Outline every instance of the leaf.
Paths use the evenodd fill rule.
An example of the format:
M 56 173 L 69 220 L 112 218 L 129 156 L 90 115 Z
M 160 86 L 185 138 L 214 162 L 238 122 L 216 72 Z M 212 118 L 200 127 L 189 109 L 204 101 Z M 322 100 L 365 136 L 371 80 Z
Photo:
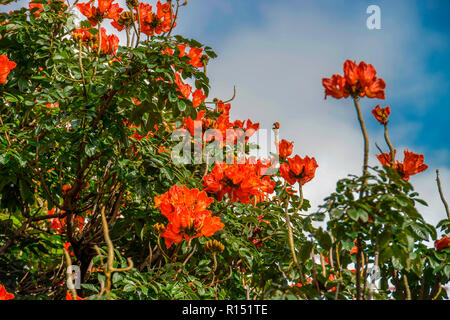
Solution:
M 122 291 L 123 290 L 125 292 L 131 292 L 135 290 L 136 288 L 137 287 L 133 284 L 129 284 L 131 283 L 127 284 L 123 287 Z

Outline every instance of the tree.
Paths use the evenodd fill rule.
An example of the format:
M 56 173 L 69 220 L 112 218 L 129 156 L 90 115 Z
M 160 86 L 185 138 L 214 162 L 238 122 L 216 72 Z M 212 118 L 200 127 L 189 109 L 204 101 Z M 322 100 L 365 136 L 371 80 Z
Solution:
M 197 41 L 173 34 L 178 16 L 185 3 L 172 0 L 154 5 L 131 0 L 123 8 L 109 0 L 71 5 L 61 1 L 33 0 L 28 7 L 0 15 L 0 271 L 0 281 L 3 285 L 0 297 L 23 299 L 243 299 L 247 298 L 356 299 L 444 299 L 442 287 L 450 277 L 448 240 L 437 238 L 436 229 L 424 221 L 414 204 L 421 202 L 407 178 L 426 169 L 422 156 L 406 151 L 403 163 L 395 162 L 395 152 L 387 135 L 387 108 L 373 113 L 384 125 L 390 153 L 380 155 L 381 169 L 368 167 L 368 137 L 359 109 L 359 97 L 384 98 L 385 81 L 376 78 L 374 66 L 347 61 L 344 66 L 345 75 L 323 80 L 327 96 L 353 98 L 365 140 L 363 174 L 338 181 L 336 192 L 329 196 L 320 213 L 308 212 L 310 204 L 303 194 L 302 185 L 313 181 L 318 164 L 313 157 L 292 156 L 292 143 L 278 137 L 279 123 L 273 124 L 278 152 L 269 159 L 249 158 L 249 139 L 260 127 L 251 121 L 230 120 L 230 102 L 215 98 L 207 102 L 210 86 L 206 71 L 209 61 L 217 56 L 213 50 Z M 65 287 L 74 275 L 63 272 L 72 264 L 80 267 L 81 289 Z M 107 33 L 103 26 L 109 23 L 126 37 L 126 45 L 120 45 L 117 35 Z M 181 164 L 172 151 L 181 145 L 191 161 Z M 330 216 L 326 228 L 316 228 L 312 222 L 323 221 L 326 213 Z M 72 10 L 79 10 L 88 20 L 76 21 Z M 449 222 L 446 218 L 438 225 L 448 234 Z M 434 250 L 423 243 L 430 239 L 438 241 Z M 209 149 L 227 161 L 213 161 Z M 395 293 L 388 291 L 390 282 L 396 287 Z

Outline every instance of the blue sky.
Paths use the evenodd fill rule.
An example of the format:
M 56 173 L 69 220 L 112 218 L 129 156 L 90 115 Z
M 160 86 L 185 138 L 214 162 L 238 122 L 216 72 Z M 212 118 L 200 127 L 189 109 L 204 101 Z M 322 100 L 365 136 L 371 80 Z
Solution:
M 385 101 L 364 98 L 361 103 L 371 139 L 370 165 L 377 165 L 375 143 L 383 144 L 383 129 L 373 118 L 370 111 L 377 104 L 391 106 L 390 137 L 402 160 L 404 148 L 425 155 L 425 161 L 430 167 L 427 171 L 412 177 L 411 182 L 430 206 L 421 210 L 427 220 L 434 223 L 446 217 L 435 186 L 435 169 L 440 168 L 442 185 L 446 194 L 450 195 L 450 136 L 448 123 L 450 118 L 450 23 L 448 19 L 450 4 L 449 0 L 370 0 L 189 0 L 188 5 L 180 10 L 178 25 L 174 32 L 195 39 L 214 48 L 220 57 L 210 62 L 208 73 L 212 87 L 210 97 L 229 98 L 232 94 L 234 84 L 237 88 L 237 98 L 232 102 L 231 116 L 235 119 L 250 119 L 261 124 L 262 128 L 269 129 L 275 120 L 281 124 L 280 137 L 295 142 L 293 151 L 301 156 L 314 156 L 319 164 L 315 180 L 305 185 L 305 195 L 315 207 L 334 189 L 336 181 L 350 173 L 360 173 L 362 158 L 362 140 L 353 105 L 349 100 L 325 99 L 321 79 L 342 72 L 342 64 L 347 59 L 372 63 L 387 84 Z M 368 30 L 366 26 L 367 7 L 374 4 L 381 8 L 381 30 Z M 14 5 L 2 8 L 8 12 Z M 27 5 L 28 1 L 24 0 L 17 3 Z M 152 5 L 157 1 L 145 0 Z

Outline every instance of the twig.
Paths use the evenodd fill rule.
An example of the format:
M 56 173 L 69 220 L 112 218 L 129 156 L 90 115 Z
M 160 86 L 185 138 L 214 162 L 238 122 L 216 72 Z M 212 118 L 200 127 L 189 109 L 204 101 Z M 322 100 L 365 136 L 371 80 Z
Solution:
M 439 176 L 439 169 L 436 169 L 436 179 L 439 192 L 440 196 L 441 199 L 444 205 L 448 219 L 450 219 L 450 214 L 448 204 L 444 196 L 441 186 L 441 184 Z

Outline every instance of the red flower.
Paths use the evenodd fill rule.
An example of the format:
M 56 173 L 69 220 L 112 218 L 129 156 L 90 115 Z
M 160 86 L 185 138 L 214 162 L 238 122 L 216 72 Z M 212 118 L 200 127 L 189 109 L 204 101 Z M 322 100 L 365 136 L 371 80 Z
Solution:
M 440 252 L 441 251 L 445 249 L 450 247 L 450 237 L 445 236 L 441 239 L 434 242 L 436 250 Z
M 66 300 L 74 300 L 70 291 L 67 291 L 66 298 Z M 75 300 L 86 300 L 87 298 L 88 297 L 84 298 L 81 298 L 81 297 L 77 295 Z
M 283 139 L 279 144 L 277 147 L 278 147 L 279 156 L 283 159 L 284 159 L 291 155 L 293 151 L 293 143 L 291 142 L 289 142 Z
M 322 79 L 322 83 L 325 88 L 325 100 L 329 94 L 330 95 L 335 98 L 337 99 L 346 98 L 350 95 L 345 91 L 346 79 L 339 75 L 333 75 L 330 79 L 328 78 L 324 78 Z
M 5 287 L 4 286 L 0 284 L 0 300 L 11 300 L 15 298 L 14 294 L 10 293 L 7 292 Z
M 71 247 L 71 243 L 69 242 L 65 242 L 63 246 L 68 253 L 72 256 L 75 256 L 74 252 L 68 248 L 70 248 Z
M 379 123 L 384 125 L 388 123 L 388 118 L 391 112 L 389 106 L 385 107 L 386 108 L 381 108 L 380 105 L 377 105 L 372 111 L 372 113 Z
M 75 40 L 85 42 L 92 40 L 95 37 L 89 32 L 89 28 L 78 28 L 73 32 L 74 38 Z
M 193 107 L 196 108 L 206 99 L 206 95 L 204 95 L 202 90 L 198 89 L 193 93 L 193 98 L 192 103 L 193 101 Z
M 100 52 L 101 54 L 110 55 L 114 55 L 116 52 L 118 48 L 119 42 L 119 38 L 115 35 L 107 35 L 106 32 L 105 28 L 101 28 L 101 47 Z M 99 35 L 98 33 L 96 36 L 96 41 L 92 48 L 94 52 L 98 49 Z
M 98 8 L 100 12 L 100 13 L 104 13 L 105 11 L 109 9 L 112 4 L 112 2 L 115 0 L 98 0 Z
M 76 5 L 82 14 L 87 17 L 90 22 L 91 22 L 92 26 L 95 26 L 105 18 L 112 19 L 116 21 L 119 17 L 120 13 L 124 10 L 117 4 L 112 4 L 113 0 L 98 0 L 98 7 L 93 6 L 93 0 L 91 0 L 87 3 L 77 3 Z
M 421 172 L 425 171 L 428 167 L 428 165 L 424 164 L 424 155 L 418 154 L 405 150 L 404 153 L 404 158 L 403 163 L 396 161 L 393 166 L 393 167 L 400 175 L 404 180 L 408 181 L 411 175 L 414 175 Z M 391 166 L 391 154 L 384 153 L 376 156 L 383 166 Z M 396 152 L 394 149 L 394 156 Z
M 4 84 L 5 82 L 6 84 L 7 77 L 10 71 L 16 67 L 16 63 L 12 61 L 9 61 L 6 55 L 2 54 L 4 55 L 0 55 L 0 83 Z
M 174 75 L 176 76 L 175 83 L 177 84 L 178 88 L 177 90 L 182 93 L 182 96 L 186 97 L 184 98 L 189 98 L 190 94 L 191 94 L 192 88 L 189 84 L 184 84 L 182 80 L 180 75 L 177 73 Z M 180 95 L 179 97 L 181 97 Z
M 288 183 L 292 185 L 298 182 L 303 185 L 313 179 L 315 175 L 315 171 L 318 165 L 314 157 L 310 158 L 307 156 L 303 159 L 297 155 L 295 157 L 287 159 L 289 164 L 283 163 L 280 167 L 280 174 Z
M 157 13 L 152 12 L 152 6 L 141 2 L 139 5 L 139 18 L 136 14 L 136 21 L 141 24 L 141 32 L 149 36 L 153 36 L 155 34 L 160 34 L 164 32 L 168 32 L 172 26 L 172 16 L 170 5 L 168 2 L 163 5 L 159 0 L 157 3 Z M 173 24 L 175 28 L 176 23 Z
M 202 64 L 201 60 L 203 49 L 201 48 L 190 48 L 188 56 L 192 59 L 188 62 L 194 67 L 199 68 L 203 67 L 203 62 Z
M 98 15 L 97 8 L 92 5 L 92 1 L 88 2 L 90 3 L 77 3 L 76 5 L 82 14 L 87 17 L 93 26 L 94 26 L 97 24 L 97 20 L 100 18 L 96 15 Z
M 355 245 L 350 252 L 350 255 L 354 254 L 358 252 L 358 247 Z
M 219 217 L 213 217 L 210 211 L 205 209 L 215 200 L 207 196 L 206 192 L 195 189 L 190 190 L 185 186 L 181 186 L 173 185 L 167 193 L 155 197 L 155 207 L 159 208 L 162 214 L 168 218 L 169 222 L 165 230 L 161 235 L 165 240 L 166 246 L 169 247 L 174 243 L 180 243 L 184 238 L 187 242 L 194 238 L 203 236 L 210 237 L 217 231 L 221 230 L 224 226 Z
M 30 12 L 33 8 L 39 8 L 33 13 L 35 17 L 35 18 L 39 18 L 40 14 L 43 10 L 43 4 L 39 3 L 35 3 L 32 1 L 31 0 L 29 4 L 29 8 Z
M 384 90 L 386 85 L 383 79 L 376 77 L 376 71 L 373 65 L 362 62 L 358 65 L 354 61 L 346 60 L 343 67 L 344 71 L 344 77 L 338 75 L 334 75 L 330 78 L 323 78 L 322 83 L 325 88 L 325 98 L 330 95 L 337 99 L 346 98 L 350 96 L 355 97 L 362 97 L 366 96 L 369 98 L 385 99 L 385 95 Z

